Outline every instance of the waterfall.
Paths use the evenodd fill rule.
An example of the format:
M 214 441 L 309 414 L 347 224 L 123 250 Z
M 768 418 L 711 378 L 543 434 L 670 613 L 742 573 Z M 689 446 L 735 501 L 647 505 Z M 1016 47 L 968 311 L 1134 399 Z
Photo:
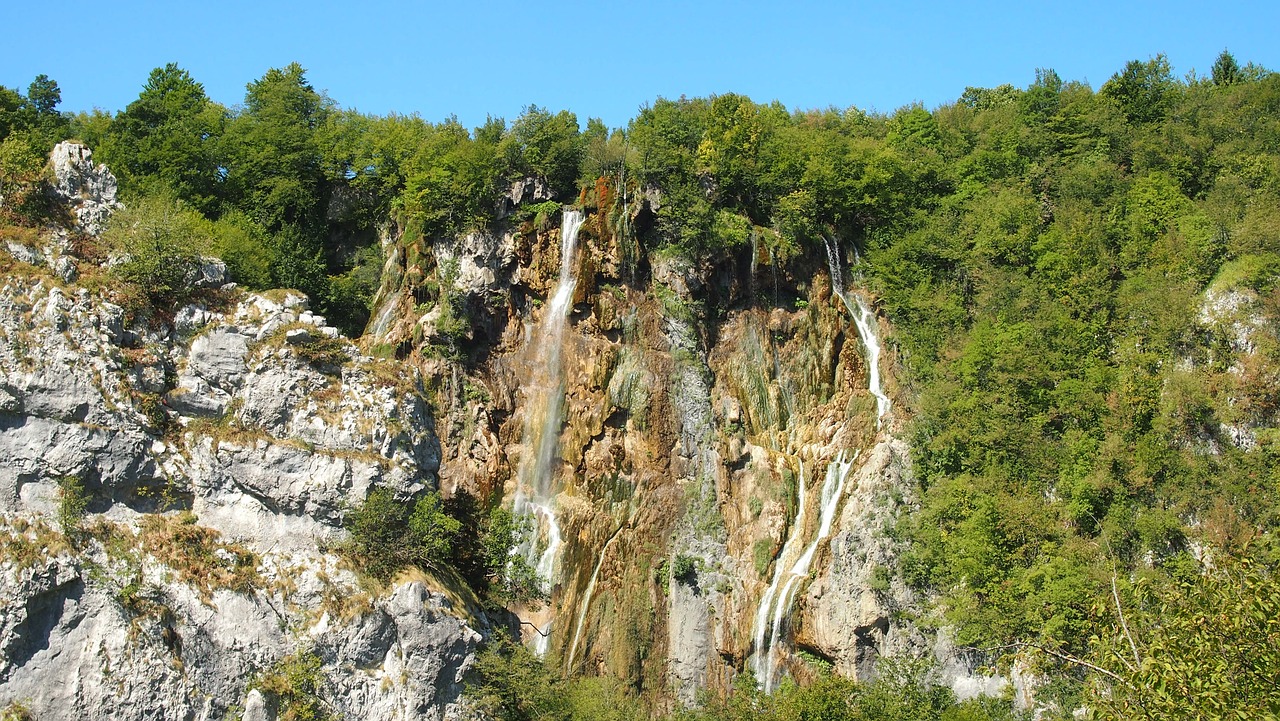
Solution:
M 840 264 L 840 255 L 837 241 L 830 237 L 824 237 L 833 291 L 840 298 L 853 319 L 860 338 L 866 350 L 870 393 L 875 397 L 877 405 L 877 428 L 881 427 L 885 415 L 891 410 L 892 402 L 883 390 L 881 381 L 880 358 L 882 351 L 876 332 L 878 323 L 876 317 L 861 294 L 847 292 L 844 287 L 843 274 Z
M 544 581 L 546 593 L 552 589 L 562 539 L 556 511 L 556 496 L 559 491 L 553 484 L 555 471 L 554 464 L 562 420 L 564 385 L 562 354 L 567 317 L 576 284 L 573 262 L 577 236 L 583 220 L 582 212 L 567 210 L 563 213 L 561 229 L 561 264 L 558 284 L 550 300 L 544 307 L 542 319 L 529 341 L 528 374 L 525 385 L 528 390 L 522 443 L 525 450 L 517 470 L 518 484 L 514 500 L 514 513 L 532 519 L 536 532 L 512 553 L 521 553 Z M 542 656 L 549 646 L 550 618 L 540 628 L 535 643 L 535 652 Z
M 603 565 L 609 547 L 616 539 L 626 525 L 625 523 L 619 525 L 603 545 L 579 605 L 579 612 L 568 653 L 568 659 L 566 663 L 566 671 L 572 673 L 578 645 L 595 588 L 599 573 Z
M 770 629 L 769 617 L 789 560 L 803 533 L 806 507 L 804 464 L 801 460 L 797 486 L 797 512 L 789 534 L 781 550 L 775 560 L 775 570 L 770 584 L 761 600 L 753 628 L 753 634 L 755 653 L 753 659 L 753 670 L 759 682 L 764 686 L 769 664 L 770 646 L 766 645 L 774 639 L 766 635 Z
M 792 530 L 778 557 L 772 581 L 762 598 L 753 629 L 754 649 L 752 668 L 761 688 L 767 692 L 772 690 L 777 675 L 776 662 L 776 648 L 783 631 L 783 623 L 802 584 L 808 577 L 812 560 L 821 542 L 830 536 L 847 477 L 857 457 L 856 452 L 846 460 L 846 453 L 842 451 L 828 464 L 819 499 L 819 521 L 816 534 L 796 557 L 805 526 L 805 497 L 803 465 L 798 496 L 799 506 Z M 840 250 L 834 238 L 824 238 L 833 291 L 841 300 L 853 319 L 861 341 L 866 350 L 869 392 L 875 397 L 877 405 L 877 428 L 881 427 L 892 405 L 882 386 L 880 367 L 881 347 L 876 333 L 877 319 L 862 295 L 846 290 L 840 260 Z
M 767 692 L 771 691 L 776 677 L 776 655 L 774 651 L 782 630 L 782 625 L 802 581 L 808 578 L 812 560 L 821 542 L 830 536 L 839 501 L 843 494 L 846 479 L 858 455 L 857 451 L 845 461 L 846 454 L 842 451 L 828 465 L 819 497 L 819 522 L 817 533 L 784 575 L 789 548 L 801 535 L 804 517 L 803 498 L 803 478 L 800 485 L 801 506 L 797 513 L 796 526 L 778 558 L 774 578 L 757 614 L 755 631 L 756 641 L 753 669 L 759 684 Z M 765 636 L 764 622 L 769 619 L 770 611 L 772 615 L 768 636 Z

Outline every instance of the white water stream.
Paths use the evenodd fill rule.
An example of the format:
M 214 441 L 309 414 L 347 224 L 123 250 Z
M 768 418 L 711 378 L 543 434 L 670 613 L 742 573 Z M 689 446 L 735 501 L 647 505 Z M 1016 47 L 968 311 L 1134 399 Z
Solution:
M 528 392 L 524 421 L 523 453 L 517 472 L 518 484 L 514 499 L 514 514 L 532 518 L 535 531 L 515 553 L 522 554 L 544 580 L 546 593 L 552 589 L 562 540 L 556 512 L 556 496 L 559 491 L 553 483 L 555 471 L 554 464 L 561 424 L 564 389 L 562 354 L 567 317 L 576 284 L 573 261 L 577 236 L 583 220 L 582 212 L 566 210 L 563 214 L 561 229 L 561 264 L 558 285 L 545 307 L 541 321 L 530 338 L 529 375 L 526 385 Z M 534 650 L 539 655 L 545 654 L 549 644 L 551 620 L 548 616 L 534 640 Z
M 838 245 L 834 238 L 826 237 L 825 242 L 833 290 L 840 298 L 853 319 L 860 338 L 867 352 L 867 363 L 869 379 L 869 391 L 877 400 L 877 429 L 882 425 L 884 417 L 891 409 L 892 403 L 883 390 L 881 381 L 880 360 L 882 349 L 876 335 L 877 319 L 862 296 L 845 290 Z
M 579 611 L 574 631 L 569 648 L 566 666 L 566 671 L 572 674 L 578 646 L 599 574 L 607 555 L 608 550 L 627 524 L 625 523 L 619 525 L 603 545 L 598 558 L 579 604 Z
M 827 467 L 819 501 L 820 516 L 817 532 L 811 541 L 796 558 L 805 524 L 806 499 L 803 463 L 798 488 L 798 510 L 789 535 L 775 561 L 775 571 L 771 582 L 761 600 L 753 628 L 754 652 L 752 667 L 758 683 L 766 692 L 772 691 L 777 674 L 777 643 L 783 630 L 783 622 L 802 583 L 808 576 L 813 558 L 821 542 L 830 536 L 836 511 L 844 491 L 845 482 L 857 457 L 857 451 L 846 461 L 843 450 Z M 851 315 L 867 354 L 869 392 L 877 399 L 877 429 L 893 406 L 882 388 L 880 366 L 881 347 L 876 333 L 877 319 L 862 296 L 846 291 L 840 261 L 840 251 L 834 239 L 825 238 L 833 289 Z
M 793 530 L 778 557 L 774 577 L 757 613 L 755 627 L 756 653 L 753 660 L 753 670 L 761 687 L 767 692 L 771 691 L 776 678 L 777 642 L 780 637 L 783 622 L 802 581 L 808 578 L 812 560 L 821 542 L 830 536 L 836 512 L 844 490 L 845 482 L 858 455 L 857 451 L 847 460 L 842 452 L 828 464 L 819 498 L 819 522 L 817 532 L 792 565 L 790 558 L 799 547 L 804 523 L 804 486 L 802 477 L 799 487 L 799 500 L 801 504 Z
M 806 510 L 806 479 L 803 461 L 801 461 L 799 475 L 797 481 L 797 514 L 792 524 L 791 530 L 775 562 L 775 571 L 770 584 L 762 598 L 753 627 L 753 634 L 755 653 L 752 660 L 753 670 L 758 682 L 763 686 L 767 686 L 768 671 L 771 665 L 772 637 L 767 635 L 770 629 L 769 619 L 773 606 L 793 549 L 798 547 L 803 529 Z

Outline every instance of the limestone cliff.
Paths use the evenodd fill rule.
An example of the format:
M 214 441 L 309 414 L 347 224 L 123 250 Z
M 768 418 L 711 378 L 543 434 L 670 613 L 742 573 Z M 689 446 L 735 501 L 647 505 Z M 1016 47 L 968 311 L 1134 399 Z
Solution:
M 25 708 L 37 719 L 274 718 L 288 700 L 266 689 L 290 667 L 311 668 L 316 695 L 340 718 L 454 718 L 461 710 L 461 682 L 488 622 L 428 578 L 409 578 L 373 594 L 328 549 L 339 536 L 342 513 L 377 483 L 406 496 L 435 484 L 440 455 L 431 415 L 412 369 L 368 358 L 307 309 L 307 299 L 298 293 L 246 294 L 228 286 L 207 288 L 200 302 L 178 309 L 170 321 L 128 323 L 123 309 L 107 301 L 101 283 L 73 284 L 71 278 L 94 275 L 91 267 L 63 272 L 70 253 L 9 241 L 0 306 L 0 604 L 0 707 Z M 60 146 L 53 159 L 75 166 L 56 175 L 79 208 L 108 208 L 114 203 L 114 182 L 84 148 Z M 69 233 L 97 232 L 103 217 L 87 211 Z M 83 496 L 87 513 L 75 529 L 67 526 L 68 506 Z M 53 245 L 69 231 L 50 231 Z

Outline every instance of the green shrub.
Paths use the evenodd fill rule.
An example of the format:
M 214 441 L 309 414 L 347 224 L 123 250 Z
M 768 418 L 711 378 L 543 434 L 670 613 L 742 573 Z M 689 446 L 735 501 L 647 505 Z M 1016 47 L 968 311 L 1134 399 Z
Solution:
M 439 494 L 432 492 L 425 493 L 412 503 L 398 501 L 390 490 L 378 487 L 372 491 L 362 505 L 347 514 L 345 525 L 350 534 L 346 549 L 360 568 L 375 578 L 385 581 L 404 568 L 415 566 L 423 569 L 440 570 L 449 557 L 456 537 L 461 527 L 459 522 L 444 512 Z
M 176 306 L 193 292 L 192 283 L 199 269 L 202 256 L 213 248 L 214 226 L 198 212 L 173 199 L 161 196 L 148 196 L 113 214 L 103 238 L 110 250 L 118 254 L 121 262 L 112 269 L 115 275 L 128 284 L 140 290 L 154 308 Z
M 67 477 L 60 480 L 59 504 L 57 512 L 57 521 L 62 532 L 73 546 L 78 546 L 82 536 L 82 523 L 87 511 L 88 499 L 83 484 L 78 478 Z
M 322 663 L 319 657 L 310 652 L 301 652 L 287 656 L 279 661 L 250 686 L 262 692 L 275 707 L 276 717 L 280 721 L 327 721 L 338 717 L 328 710 L 326 704 L 320 696 L 323 679 L 321 672 Z
M 679 582 L 690 584 L 695 580 L 697 572 L 697 559 L 692 556 L 678 553 L 671 567 L 673 578 Z

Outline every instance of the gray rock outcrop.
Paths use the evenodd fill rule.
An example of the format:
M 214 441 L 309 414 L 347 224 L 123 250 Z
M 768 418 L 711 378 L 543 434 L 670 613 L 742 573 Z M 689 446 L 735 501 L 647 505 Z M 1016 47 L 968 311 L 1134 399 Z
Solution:
M 113 174 L 103 165 L 93 163 L 91 150 L 83 145 L 65 140 L 54 147 L 50 159 L 55 181 L 54 188 L 56 193 L 67 205 L 81 230 L 94 236 L 101 233 L 111 213 L 121 206 L 117 199 L 118 183 Z
M 385 596 L 370 595 L 327 549 L 340 540 L 343 513 L 379 484 L 406 498 L 435 485 L 440 456 L 431 413 L 411 372 L 364 357 L 296 293 L 248 294 L 226 309 L 193 305 L 179 310 L 171 327 L 126 327 L 124 311 L 86 289 L 67 288 L 38 275 L 10 277 L 0 289 L 0 458 L 0 668 L 0 708 L 19 703 L 39 719 L 276 719 L 285 701 L 255 685 L 296 659 L 315 659 L 317 697 L 338 718 L 442 720 L 463 712 L 462 681 L 482 637 L 444 596 L 412 578 L 393 585 Z M 89 514 L 78 542 L 54 528 L 66 479 L 76 479 L 86 492 Z

